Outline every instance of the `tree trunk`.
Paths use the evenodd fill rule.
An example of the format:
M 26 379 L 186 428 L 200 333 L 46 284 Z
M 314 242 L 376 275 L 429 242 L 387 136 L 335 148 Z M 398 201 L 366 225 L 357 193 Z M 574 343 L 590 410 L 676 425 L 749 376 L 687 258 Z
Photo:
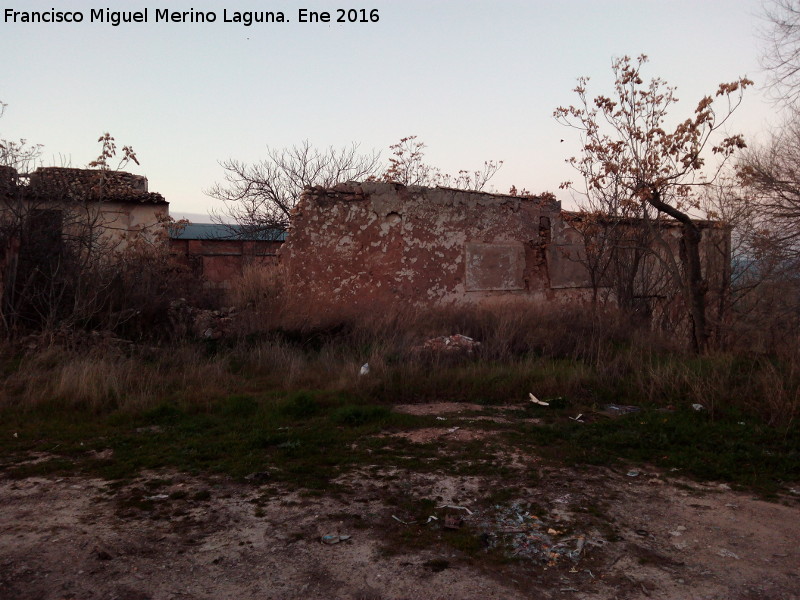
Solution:
M 706 283 L 703 278 L 700 254 L 700 242 L 702 238 L 702 231 L 692 222 L 682 224 L 682 257 L 684 264 L 687 291 L 689 296 L 687 300 L 689 304 L 692 323 L 692 348 L 700 354 L 708 349 L 709 335 L 706 314 Z
M 650 193 L 646 198 L 647 202 L 657 210 L 679 221 L 682 225 L 680 255 L 684 270 L 684 281 L 681 282 L 687 296 L 686 301 L 689 306 L 689 313 L 692 323 L 692 347 L 695 352 L 702 353 L 708 349 L 709 335 L 706 314 L 706 298 L 707 286 L 702 273 L 702 265 L 700 257 L 700 244 L 702 237 L 702 232 L 689 215 L 662 201 L 658 190 L 650 189 Z

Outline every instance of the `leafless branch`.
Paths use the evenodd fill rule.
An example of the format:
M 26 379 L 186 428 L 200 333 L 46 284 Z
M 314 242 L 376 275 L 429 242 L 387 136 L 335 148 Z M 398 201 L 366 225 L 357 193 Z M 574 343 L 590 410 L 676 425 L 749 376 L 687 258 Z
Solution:
M 358 144 L 337 148 L 319 149 L 306 140 L 298 145 L 283 149 L 267 148 L 267 158 L 252 164 L 233 159 L 228 159 L 220 163 L 224 171 L 225 182 L 214 185 L 205 193 L 223 202 L 224 206 L 213 218 L 218 222 L 224 223 L 233 220 L 243 233 L 260 235 L 277 230 L 283 231 L 288 227 L 290 214 L 304 188 L 311 186 L 329 187 L 341 182 L 362 180 L 375 175 L 379 168 L 379 154 L 375 152 L 366 154 L 360 154 Z

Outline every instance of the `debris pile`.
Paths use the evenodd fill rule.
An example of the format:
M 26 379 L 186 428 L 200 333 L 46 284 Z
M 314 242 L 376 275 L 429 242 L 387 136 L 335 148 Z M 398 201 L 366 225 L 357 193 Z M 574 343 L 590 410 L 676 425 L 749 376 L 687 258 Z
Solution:
M 232 307 L 215 310 L 197 308 L 189 305 L 185 299 L 181 298 L 171 302 L 169 309 L 169 319 L 174 329 L 179 333 L 190 334 L 202 339 L 217 340 L 231 335 L 236 314 L 236 309 Z
M 545 517 L 540 517 L 533 514 L 521 504 L 515 503 L 506 507 L 495 505 L 492 517 L 484 517 L 478 525 L 484 531 L 482 538 L 490 548 L 504 548 L 513 556 L 530 559 L 553 567 L 561 560 L 568 559 L 577 564 L 585 548 L 587 541 L 586 535 L 574 535 L 566 531 L 563 523 L 551 522 Z
M 96 330 L 90 331 L 76 330 L 65 327 L 54 330 L 32 334 L 23 337 L 16 342 L 18 347 L 24 354 L 35 354 L 47 348 L 56 347 L 85 354 L 92 352 L 98 352 L 106 356 L 122 356 L 129 352 L 133 346 L 133 342 L 118 337 L 110 330 Z
M 427 340 L 423 345 L 414 347 L 414 351 L 423 354 L 442 356 L 451 356 L 470 357 L 474 355 L 481 345 L 481 343 L 467 336 L 458 334 L 447 336 L 441 336 Z

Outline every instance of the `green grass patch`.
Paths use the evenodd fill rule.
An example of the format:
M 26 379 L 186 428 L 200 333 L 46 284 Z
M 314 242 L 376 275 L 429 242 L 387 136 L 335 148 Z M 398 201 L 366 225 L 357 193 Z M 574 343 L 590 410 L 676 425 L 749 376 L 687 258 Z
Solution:
M 338 409 L 333 413 L 332 418 L 333 422 L 350 427 L 360 427 L 371 424 L 387 424 L 391 418 L 392 414 L 388 408 L 383 406 L 369 406 L 347 405 Z
M 48 410 L 46 406 L 19 416 L 8 414 L 0 426 L 0 467 L 11 475 L 87 473 L 113 479 L 131 478 L 143 470 L 171 468 L 192 473 L 223 473 L 240 479 L 257 472 L 259 482 L 265 479 L 292 483 L 312 489 L 326 487 L 331 479 L 350 466 L 375 461 L 368 444 L 360 443 L 383 430 L 426 423 L 427 419 L 392 413 L 387 407 L 361 404 L 356 398 L 337 393 L 317 392 L 298 392 L 283 398 L 235 395 L 201 406 L 165 403 L 137 414 L 132 412 L 115 412 L 102 416 L 77 410 Z M 44 455 L 44 459 L 34 463 L 23 462 L 33 454 Z M 389 456 L 383 455 L 377 459 L 389 462 Z
M 622 460 L 637 465 L 652 464 L 699 478 L 721 480 L 769 493 L 800 479 L 798 466 L 799 428 L 796 421 L 798 378 L 790 363 L 724 355 L 697 357 L 674 353 L 648 354 L 622 344 L 603 361 L 523 353 L 501 361 L 484 357 L 446 364 L 431 364 L 401 353 L 396 361 L 375 362 L 376 368 L 368 377 L 336 378 L 361 364 L 363 354 L 378 350 L 366 344 L 355 352 L 325 336 L 324 350 L 303 345 L 301 357 L 308 372 L 331 374 L 336 383 L 319 383 L 319 389 L 294 389 L 301 384 L 268 384 L 258 378 L 255 366 L 242 367 L 244 374 L 196 397 L 173 382 L 145 403 L 123 402 L 90 406 L 68 400 L 7 403 L 0 411 L 0 470 L 15 476 L 84 473 L 126 480 L 147 469 L 174 469 L 192 473 L 222 473 L 256 483 L 291 483 L 312 491 L 328 489 L 332 479 L 347 470 L 365 465 L 466 475 L 519 476 L 504 459 L 508 443 L 572 465 L 610 464 Z M 461 414 L 459 418 L 499 414 L 510 422 L 472 421 L 400 414 L 390 411 L 388 403 L 431 402 L 444 400 L 482 404 L 482 413 Z M 467 442 L 444 436 L 429 443 L 414 443 L 388 434 L 424 427 L 492 430 L 493 435 Z M 611 403 L 642 405 L 642 412 L 618 418 L 596 418 L 595 408 Z M 550 403 L 547 407 L 527 402 L 529 392 Z M 581 413 L 595 416 L 584 424 L 567 419 Z M 700 401 L 707 408 L 697 413 L 686 407 Z M 6 362 L 7 372 L 17 375 L 15 363 Z M 229 360 L 213 360 L 223 371 Z M 250 354 L 239 349 L 238 359 L 245 361 Z M 506 411 L 498 407 L 511 403 L 518 408 Z M 165 370 L 175 374 L 180 362 Z M 535 482 L 535 471 L 525 477 Z M 210 352 L 231 352 L 221 347 Z M 535 418 L 544 424 L 525 423 Z
M 540 427 L 528 427 L 510 437 L 518 444 L 536 446 L 539 452 L 572 464 L 612 464 L 620 459 L 636 465 L 651 464 L 700 479 L 726 481 L 767 494 L 776 492 L 782 483 L 800 480 L 800 429 L 796 426 L 781 432 L 757 422 L 740 421 L 733 417 L 714 419 L 704 412 L 682 410 L 672 411 L 647 410 L 639 413 L 587 423 L 567 422 L 563 421 Z

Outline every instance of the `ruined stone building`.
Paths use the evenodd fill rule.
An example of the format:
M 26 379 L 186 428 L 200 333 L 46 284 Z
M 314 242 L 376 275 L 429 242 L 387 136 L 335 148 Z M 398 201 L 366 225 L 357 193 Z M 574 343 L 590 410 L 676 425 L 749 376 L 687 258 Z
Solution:
M 128 173 L 120 172 L 56 167 L 39 168 L 29 174 L 20 174 L 12 167 L 0 167 L 0 255 L 0 276 L 5 283 L 21 259 L 40 260 L 49 256 L 51 261 L 69 244 L 73 252 L 105 252 L 109 254 L 124 247 L 136 235 L 149 235 L 168 217 L 168 203 L 160 194 L 149 192 L 146 178 Z
M 512 301 L 531 301 L 539 303 L 575 303 L 591 298 L 592 282 L 586 263 L 585 239 L 553 196 L 523 197 L 440 188 L 406 187 L 398 184 L 374 183 L 340 184 L 331 189 L 308 188 L 296 206 L 287 240 L 280 253 L 288 293 L 294 306 L 306 307 L 313 315 L 350 316 L 405 306 L 488 305 Z M 707 268 L 723 272 L 729 246 L 727 230 L 714 235 L 722 240 L 722 258 Z M 680 229 L 675 222 L 662 225 L 671 246 L 678 243 Z M 705 255 L 710 259 L 715 253 L 711 236 L 707 236 Z M 664 267 L 655 279 L 666 279 Z
M 19 173 L 13 168 L 3 166 L 0 170 L 0 321 L 4 330 L 9 331 L 21 326 L 52 327 L 71 318 L 88 320 L 87 314 L 99 314 L 101 305 L 109 306 L 107 299 L 101 300 L 100 295 L 112 287 L 110 283 L 121 252 L 144 240 L 149 246 L 165 240 L 163 222 L 168 216 L 168 204 L 160 194 L 149 192 L 146 178 L 122 172 L 54 167 L 39 168 L 30 173 Z M 97 278 L 100 271 L 111 274 L 102 282 Z
M 0 279 L 17 261 L 21 247 L 34 248 L 38 254 L 56 254 L 63 243 L 70 240 L 94 248 L 110 257 L 138 237 L 146 236 L 148 240 L 169 243 L 169 251 L 177 262 L 187 267 L 210 288 L 228 288 L 231 282 L 246 266 L 258 264 L 273 267 L 277 264 L 277 250 L 285 239 L 285 232 L 271 232 L 249 235 L 237 230 L 236 225 L 184 224 L 167 227 L 170 206 L 161 194 L 149 191 L 147 178 L 126 172 L 54 167 L 39 168 L 29 174 L 21 174 L 11 167 L 0 167 L 0 232 L 3 246 L 0 258 Z
M 551 198 L 506 196 L 441 188 L 408 187 L 387 183 L 367 183 L 356 185 L 340 185 L 330 190 L 308 189 L 296 207 L 287 242 L 280 253 L 291 294 L 300 296 L 307 304 L 328 310 L 362 310 L 413 303 L 429 305 L 448 303 L 463 304 L 483 303 L 513 297 L 534 297 L 544 300 L 561 290 L 582 287 L 586 275 L 581 265 L 566 258 L 576 242 L 564 231 L 560 203 Z
M 284 289 L 292 304 L 314 316 L 339 318 L 402 307 L 486 305 L 516 301 L 564 304 L 585 301 L 609 282 L 595 278 L 587 267 L 587 243 L 577 215 L 566 213 L 554 196 L 515 196 L 441 188 L 408 187 L 393 183 L 367 182 L 306 189 L 293 212 L 290 231 L 252 236 L 232 225 L 184 224 L 169 228 L 169 250 L 174 259 L 186 266 L 210 288 L 224 289 L 250 265 L 281 269 Z M 160 194 L 149 192 L 146 178 L 127 173 L 43 167 L 24 177 L 7 167 L 0 169 L 1 224 L 13 221 L 15 211 L 28 211 L 26 234 L 5 235 L 0 276 L 7 272 L 27 234 L 42 249 L 81 222 L 89 222 L 112 247 L 123 248 L 133 236 L 159 231 L 163 237 L 169 205 Z M 705 267 L 712 293 L 724 294 L 730 262 L 730 231 L 702 223 Z M 639 273 L 649 269 L 653 281 L 668 281 L 668 262 L 651 251 L 637 267 Z M 680 227 L 672 221 L 661 222 L 662 244 L 674 258 L 679 256 Z M 657 288 L 646 289 L 637 282 L 631 293 L 647 300 L 669 301 L 669 294 Z
M 6 225 L 31 221 L 35 230 L 55 232 L 65 228 L 67 233 L 77 228 L 91 227 L 110 244 L 124 244 L 125 238 L 136 232 L 145 232 L 162 222 L 168 215 L 168 202 L 158 193 L 148 192 L 147 178 L 124 172 L 55 167 L 42 167 L 29 174 L 19 174 L 12 167 L 1 167 L 0 173 L 0 223 Z

